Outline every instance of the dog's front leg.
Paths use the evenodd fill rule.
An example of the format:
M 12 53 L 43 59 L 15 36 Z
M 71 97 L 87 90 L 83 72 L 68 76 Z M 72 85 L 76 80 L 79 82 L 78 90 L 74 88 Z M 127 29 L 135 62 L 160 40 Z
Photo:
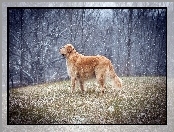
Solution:
M 84 82 L 81 78 L 79 81 L 80 83 L 80 87 L 82 92 L 84 92 Z
M 71 78 L 71 92 L 72 94 L 75 88 L 75 78 Z

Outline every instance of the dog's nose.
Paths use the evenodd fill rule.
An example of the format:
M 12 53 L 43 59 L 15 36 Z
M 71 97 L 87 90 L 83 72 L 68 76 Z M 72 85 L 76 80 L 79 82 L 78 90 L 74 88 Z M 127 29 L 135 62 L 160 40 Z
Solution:
M 64 47 L 63 45 L 60 49 L 64 48 Z
M 62 47 L 58 50 L 60 50 L 64 47 Z

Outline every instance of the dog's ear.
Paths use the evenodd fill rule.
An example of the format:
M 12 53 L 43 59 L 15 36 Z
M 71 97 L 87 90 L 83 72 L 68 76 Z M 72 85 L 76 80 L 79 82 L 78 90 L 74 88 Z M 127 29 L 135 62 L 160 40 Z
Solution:
M 70 53 L 72 52 L 73 48 L 72 46 L 68 46 L 67 48 L 67 52 Z

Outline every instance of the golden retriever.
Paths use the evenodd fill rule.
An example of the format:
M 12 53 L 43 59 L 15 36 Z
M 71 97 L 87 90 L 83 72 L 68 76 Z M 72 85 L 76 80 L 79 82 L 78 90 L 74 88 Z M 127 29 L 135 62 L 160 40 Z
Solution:
M 71 87 L 71 92 L 73 92 L 75 88 L 75 85 L 76 81 L 79 81 L 82 92 L 84 91 L 84 81 L 91 78 L 96 78 L 98 83 L 101 88 L 101 92 L 104 93 L 106 79 L 108 76 L 111 80 L 114 87 L 118 86 L 119 88 L 122 87 L 122 83 L 121 79 L 117 76 L 114 70 L 113 66 L 111 62 L 108 58 L 105 57 L 100 55 L 94 56 L 85 56 L 77 52 L 72 44 L 66 44 L 64 47 L 60 48 L 60 53 L 66 58 L 67 72 L 71 79 L 71 83 L 72 89 Z

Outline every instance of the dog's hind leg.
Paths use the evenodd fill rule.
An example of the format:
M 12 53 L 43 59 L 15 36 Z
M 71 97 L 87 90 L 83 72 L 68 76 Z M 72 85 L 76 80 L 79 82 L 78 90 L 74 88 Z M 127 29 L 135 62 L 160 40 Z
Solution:
M 106 86 L 105 88 L 105 76 L 103 74 L 99 74 L 95 76 L 97 77 L 96 78 L 101 89 L 101 93 L 103 94 L 105 90 Z
M 115 89 L 117 87 L 121 88 L 122 86 L 122 82 L 120 78 L 119 78 L 115 72 L 112 64 L 110 62 L 109 68 L 109 72 L 108 73 L 110 77 L 110 78 L 112 81 L 112 85 Z

